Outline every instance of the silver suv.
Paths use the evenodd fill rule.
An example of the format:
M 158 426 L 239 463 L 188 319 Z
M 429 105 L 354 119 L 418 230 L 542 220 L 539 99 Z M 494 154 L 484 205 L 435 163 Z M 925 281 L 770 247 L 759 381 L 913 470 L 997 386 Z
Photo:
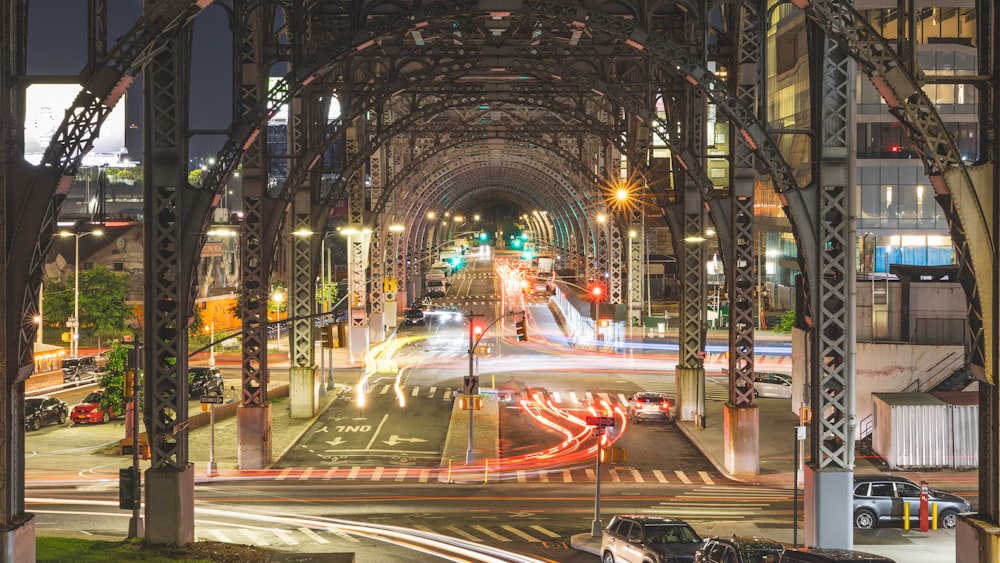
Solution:
M 853 521 L 855 527 L 868 529 L 884 524 L 901 524 L 904 517 L 904 505 L 909 504 L 910 508 L 909 513 L 911 525 L 919 525 L 919 506 L 920 486 L 909 479 L 891 475 L 855 475 L 854 480 L 853 509 Z M 970 512 L 971 506 L 967 500 L 955 494 L 937 489 L 929 488 L 929 502 L 937 505 L 938 527 L 949 529 L 955 528 L 958 515 Z
M 694 554 L 703 542 L 696 532 L 685 522 L 681 520 L 653 516 L 635 515 L 615 515 L 602 533 L 601 557 L 603 563 L 691 563 L 694 559 Z

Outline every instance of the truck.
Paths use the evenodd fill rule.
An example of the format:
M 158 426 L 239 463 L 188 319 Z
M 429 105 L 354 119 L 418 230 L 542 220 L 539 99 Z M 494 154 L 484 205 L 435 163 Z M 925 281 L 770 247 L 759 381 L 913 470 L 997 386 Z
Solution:
M 553 271 L 554 260 L 550 257 L 539 257 L 538 260 L 537 273 L 539 277 L 546 275 L 550 275 Z

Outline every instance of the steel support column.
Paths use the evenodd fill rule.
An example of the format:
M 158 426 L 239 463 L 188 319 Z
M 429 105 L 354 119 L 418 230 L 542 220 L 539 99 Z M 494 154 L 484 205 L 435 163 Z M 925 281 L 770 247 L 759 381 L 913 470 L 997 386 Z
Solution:
M 289 374 L 289 392 L 290 414 L 291 418 L 312 418 L 319 409 L 319 381 L 316 373 L 315 350 L 316 330 L 313 314 L 316 309 L 316 270 L 314 258 L 317 244 L 314 239 L 323 235 L 314 231 L 315 227 L 311 213 L 312 205 L 312 195 L 306 185 L 294 197 L 291 213 L 292 235 L 290 242 L 289 287 L 289 313 L 291 318 L 289 334 L 291 362 Z
M 808 283 L 804 315 L 808 331 L 807 369 L 811 379 L 811 404 L 814 413 L 811 429 L 811 459 L 805 475 L 805 545 L 848 549 L 853 546 L 852 507 L 855 414 L 854 355 L 855 340 L 854 321 L 855 223 L 852 215 L 855 161 L 853 110 L 854 62 L 817 26 L 809 24 L 810 92 L 814 93 L 812 109 L 813 128 L 819 135 L 813 150 L 813 184 L 802 193 L 809 205 L 804 217 L 812 228 L 804 228 L 804 223 L 797 221 L 795 226 Z
M 680 299 L 679 362 L 676 368 L 676 378 L 679 419 L 685 421 L 693 421 L 696 427 L 705 428 L 705 375 L 704 362 L 706 314 L 705 303 L 706 273 L 703 208 L 697 190 L 682 190 L 683 200 L 680 210 L 680 216 L 682 239 L 679 244 L 678 263 L 682 282 Z
M 206 190 L 196 190 L 187 184 L 187 129 L 190 62 L 191 28 L 183 28 L 152 57 L 144 76 L 144 214 L 146 218 L 144 225 L 144 282 L 146 306 L 144 310 L 144 418 L 151 454 L 151 467 L 145 472 L 145 539 L 148 543 L 185 545 L 194 541 L 193 465 L 188 462 L 188 322 L 193 312 L 196 263 L 207 223 L 208 211 L 214 195 Z
M 368 345 L 369 323 L 367 313 L 367 283 L 366 276 L 367 240 L 370 235 L 370 228 L 364 225 L 365 184 L 363 171 L 356 171 L 348 181 L 348 202 L 349 224 L 345 231 L 347 235 L 348 285 L 348 307 L 350 318 L 349 355 L 352 363 L 363 357 Z M 349 159 L 359 151 L 359 139 L 360 133 L 356 127 L 348 127 L 346 134 L 346 148 Z
M 754 189 L 755 167 L 754 156 L 745 138 L 731 126 L 730 183 L 728 225 L 716 225 L 720 230 L 727 229 L 730 248 L 724 249 L 726 281 L 730 304 L 729 333 L 729 400 L 723 409 L 725 418 L 724 459 L 727 470 L 733 474 L 756 474 L 759 470 L 759 412 L 754 402 L 754 314 L 755 310 L 754 209 Z M 736 93 L 747 107 L 758 108 L 757 93 L 765 88 L 760 42 L 765 38 L 761 13 L 764 8 L 761 3 L 745 2 L 734 15 L 740 32 L 737 50 L 737 65 L 734 80 Z

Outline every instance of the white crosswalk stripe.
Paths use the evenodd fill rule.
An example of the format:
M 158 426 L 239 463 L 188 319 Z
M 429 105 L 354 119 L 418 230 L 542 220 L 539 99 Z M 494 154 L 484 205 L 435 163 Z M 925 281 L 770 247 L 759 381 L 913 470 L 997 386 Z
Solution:
M 306 467 L 292 474 L 290 469 L 283 470 L 274 480 L 294 479 L 299 480 L 319 479 L 328 480 L 359 480 L 373 482 L 436 482 L 441 475 L 447 472 L 447 468 L 399 468 L 380 466 L 342 466 L 330 468 Z M 631 467 L 610 466 L 602 469 L 602 479 L 618 483 L 643 483 L 656 482 L 662 484 L 704 485 L 722 487 L 727 485 L 717 485 L 716 480 L 719 476 L 708 471 L 688 472 L 674 469 L 672 476 L 668 476 L 669 470 L 642 470 Z M 577 482 L 593 482 L 595 477 L 594 468 L 560 469 L 508 470 L 501 468 L 501 472 L 520 483 L 539 482 L 547 483 L 554 482 L 572 483 Z M 503 480 L 502 476 L 491 475 L 491 481 L 495 478 Z M 712 488 L 708 490 L 717 492 L 724 489 Z

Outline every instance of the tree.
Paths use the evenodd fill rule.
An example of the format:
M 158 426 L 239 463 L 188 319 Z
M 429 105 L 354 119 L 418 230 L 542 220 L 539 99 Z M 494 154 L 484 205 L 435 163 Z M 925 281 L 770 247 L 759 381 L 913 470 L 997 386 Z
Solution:
M 796 320 L 795 311 L 791 310 L 784 313 L 778 323 L 773 329 L 774 332 L 779 333 L 790 333 L 795 324 Z
M 100 406 L 102 410 L 115 413 L 125 412 L 125 406 L 126 402 L 124 390 L 125 380 L 125 370 L 128 353 L 127 344 L 115 339 L 110 350 L 107 354 L 108 360 L 106 370 L 100 378 L 99 384 L 105 391 L 102 396 Z M 134 369 L 134 365 L 129 367 Z
M 80 274 L 79 301 L 81 335 L 86 331 L 93 337 L 106 339 L 119 337 L 130 332 L 125 320 L 135 316 L 133 308 L 125 303 L 129 282 L 127 274 L 115 272 L 102 265 L 96 265 L 91 269 Z M 73 315 L 74 303 L 74 278 L 71 274 L 64 282 L 52 277 L 44 284 L 44 321 L 51 326 L 63 326 L 67 319 Z

